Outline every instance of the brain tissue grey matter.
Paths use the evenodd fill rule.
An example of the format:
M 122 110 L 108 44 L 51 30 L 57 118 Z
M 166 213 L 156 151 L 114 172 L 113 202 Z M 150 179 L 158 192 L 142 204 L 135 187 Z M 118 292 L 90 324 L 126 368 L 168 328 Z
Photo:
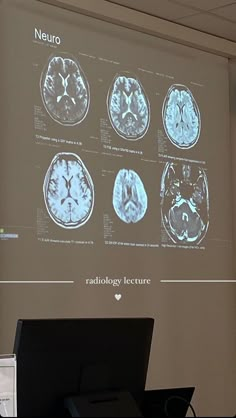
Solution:
M 161 183 L 161 205 L 162 221 L 167 233 L 173 242 L 177 243 L 192 244 L 190 243 L 199 244 L 205 236 L 207 232 L 209 224 L 209 202 L 208 181 L 205 169 L 189 163 L 184 164 L 166 163 L 162 176 Z
M 44 200 L 48 212 L 52 220 L 61 227 L 68 229 L 78 228 L 85 224 L 89 219 L 92 213 L 94 205 L 94 187 L 92 179 L 86 167 L 78 155 L 71 153 L 58 153 L 53 159 L 50 164 L 45 177 L 43 187 Z
M 127 140 L 135 141 L 143 137 L 146 133 L 149 127 L 150 121 L 150 107 L 148 98 L 139 80 L 135 77 L 130 75 L 125 74 L 123 75 L 117 75 L 114 80 L 108 94 L 107 101 L 108 113 L 112 126 L 118 135 Z
M 197 103 L 189 89 L 183 85 L 175 84 L 170 87 L 163 104 L 162 113 L 163 125 L 166 133 L 170 141 L 179 148 L 186 149 L 193 147 L 197 142 L 199 138 L 201 129 L 201 118 L 199 109 Z
M 59 56 L 51 56 L 42 74 L 40 84 L 41 94 L 45 108 L 53 120 L 63 125 L 73 126 L 83 121 L 87 114 L 90 102 L 90 96 L 89 85 L 85 75 L 82 70 L 78 61 L 73 57 L 63 54 Z
M 140 177 L 135 171 L 127 169 L 121 169 L 118 173 L 115 180 L 113 191 L 113 206 L 116 213 L 119 218 L 124 222 L 128 224 L 131 223 L 137 223 L 144 217 L 147 210 L 148 204 L 148 200 L 144 185 Z

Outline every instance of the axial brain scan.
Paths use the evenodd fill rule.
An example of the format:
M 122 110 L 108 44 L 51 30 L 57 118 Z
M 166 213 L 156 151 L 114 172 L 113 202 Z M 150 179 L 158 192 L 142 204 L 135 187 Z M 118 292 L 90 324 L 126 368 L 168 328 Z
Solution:
M 126 169 L 121 169 L 118 173 L 115 180 L 113 192 L 113 206 L 115 211 L 117 215 L 123 222 L 128 223 L 136 223 L 140 221 L 145 215 L 147 208 L 148 204 L 148 200 L 146 192 L 142 181 L 139 176 L 135 171 Z
M 89 86 L 86 78 L 77 60 L 73 57 L 63 56 L 62 54 L 59 56 L 50 57 L 49 61 L 41 76 L 41 93 L 44 105 L 47 111 L 54 121 L 64 125 L 71 126 L 81 123 L 87 114 L 89 108 L 90 98 Z
M 149 127 L 150 121 L 150 107 L 148 99 L 142 86 L 139 80 L 126 74 L 127 75 L 122 75 L 116 76 L 109 91 L 107 101 L 108 113 L 112 126 L 118 135 L 127 140 L 135 141 L 143 137 L 146 133 Z
M 209 202 L 208 183 L 205 170 L 196 166 L 188 164 L 182 164 L 166 163 L 162 176 L 161 183 L 161 205 L 162 221 L 166 231 L 173 242 L 187 244 L 199 244 L 205 236 L 209 225 Z
M 71 153 L 58 153 L 53 159 L 47 171 L 43 186 L 44 199 L 47 210 L 52 220 L 58 225 L 63 228 L 72 229 L 80 227 L 88 221 L 92 213 L 94 205 L 94 187 L 92 179 L 86 167 L 78 155 Z
M 166 133 L 170 141 L 179 148 L 186 149 L 193 147 L 199 139 L 201 127 L 201 120 L 199 108 L 190 90 L 184 85 L 175 84 L 170 87 L 163 104 L 162 113 L 163 124 Z

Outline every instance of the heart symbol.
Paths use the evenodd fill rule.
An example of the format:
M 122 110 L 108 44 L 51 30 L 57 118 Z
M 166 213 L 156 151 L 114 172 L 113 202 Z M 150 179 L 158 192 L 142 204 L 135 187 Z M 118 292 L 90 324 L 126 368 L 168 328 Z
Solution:
M 115 294 L 115 298 L 118 302 L 121 298 L 123 296 L 120 294 Z

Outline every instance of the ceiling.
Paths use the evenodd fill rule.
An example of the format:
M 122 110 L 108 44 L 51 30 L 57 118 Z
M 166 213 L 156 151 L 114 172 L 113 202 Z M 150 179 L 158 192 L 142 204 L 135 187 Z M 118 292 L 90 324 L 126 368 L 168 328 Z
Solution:
M 114 0 L 105 0 L 114 3 L 136 10 L 173 22 L 213 35 L 236 42 L 236 0 Z

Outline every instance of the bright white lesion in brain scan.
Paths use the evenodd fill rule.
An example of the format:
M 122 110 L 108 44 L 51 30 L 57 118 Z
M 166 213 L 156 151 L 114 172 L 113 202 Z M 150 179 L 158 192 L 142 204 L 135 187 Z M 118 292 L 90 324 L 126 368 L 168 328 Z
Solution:
M 168 235 L 174 243 L 193 244 L 199 244 L 205 236 L 207 232 L 209 224 L 209 202 L 208 183 L 205 170 L 196 166 L 188 164 L 182 164 L 166 163 L 161 180 L 161 206 L 162 222 Z
M 50 57 L 49 61 L 41 76 L 40 89 L 41 87 L 41 94 L 45 108 L 54 121 L 64 125 L 71 126 L 81 123 L 86 116 L 89 108 L 90 98 L 89 84 L 78 62 L 75 58 L 61 53 L 60 56 L 56 56 Z
M 170 87 L 163 104 L 162 113 L 163 123 L 165 131 L 170 141 L 179 148 L 186 149 L 193 147 L 199 139 L 201 127 L 201 118 L 198 106 L 190 90 L 185 85 L 175 84 Z
M 53 159 L 48 169 L 44 180 L 43 189 L 44 199 L 47 210 L 52 220 L 58 225 L 63 228 L 70 229 L 79 228 L 87 222 L 91 216 L 94 205 L 94 187 L 92 179 L 86 167 L 78 155 L 71 153 L 58 153 Z
M 116 213 L 119 218 L 124 222 L 128 224 L 131 223 L 136 223 L 140 221 L 145 215 L 147 210 L 148 204 L 148 200 L 144 185 L 138 174 L 135 171 L 127 169 L 121 169 L 118 173 L 115 180 L 113 191 L 113 206 Z
M 108 93 L 107 101 L 108 113 L 112 126 L 118 135 L 127 140 L 131 140 L 133 141 L 138 140 L 144 136 L 149 128 L 150 120 L 150 107 L 148 98 L 139 80 L 127 73 L 116 76 Z

